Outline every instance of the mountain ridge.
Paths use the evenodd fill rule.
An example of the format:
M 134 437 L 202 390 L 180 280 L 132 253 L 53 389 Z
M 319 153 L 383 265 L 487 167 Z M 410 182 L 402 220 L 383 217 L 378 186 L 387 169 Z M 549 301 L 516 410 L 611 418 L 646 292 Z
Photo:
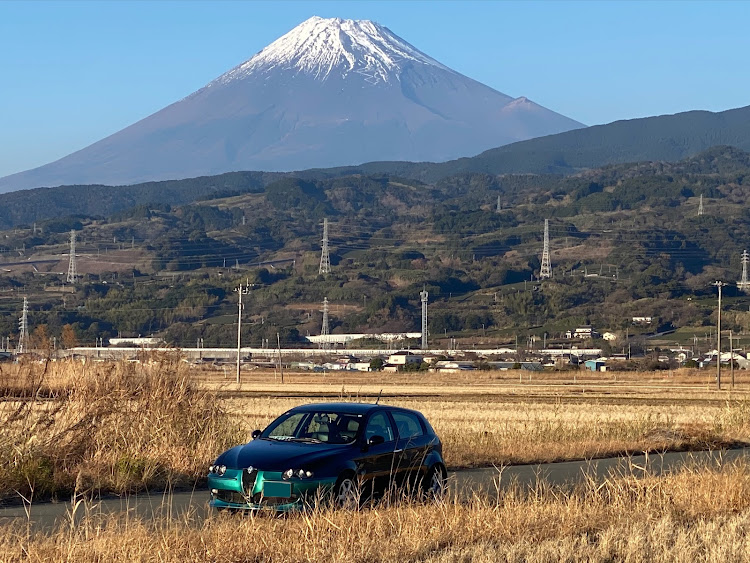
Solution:
M 676 161 L 691 156 L 715 146 L 728 145 L 750 152 L 750 106 L 716 112 L 694 110 L 672 114 L 618 121 L 527 140 L 487 150 L 473 157 L 465 157 L 441 163 L 396 161 L 364 163 L 358 166 L 336 167 L 325 170 L 314 169 L 300 173 L 356 174 L 393 173 L 409 178 L 429 182 L 455 174 L 470 173 L 503 174 L 571 174 L 589 168 L 643 161 Z

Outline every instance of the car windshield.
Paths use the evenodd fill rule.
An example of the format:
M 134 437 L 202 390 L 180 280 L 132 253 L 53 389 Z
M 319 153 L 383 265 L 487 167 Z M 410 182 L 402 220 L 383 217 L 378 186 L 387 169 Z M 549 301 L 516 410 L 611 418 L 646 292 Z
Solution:
M 355 440 L 362 419 L 362 415 L 340 412 L 318 411 L 298 412 L 288 412 L 277 419 L 262 432 L 261 438 L 274 440 L 316 443 L 343 444 L 351 443 Z

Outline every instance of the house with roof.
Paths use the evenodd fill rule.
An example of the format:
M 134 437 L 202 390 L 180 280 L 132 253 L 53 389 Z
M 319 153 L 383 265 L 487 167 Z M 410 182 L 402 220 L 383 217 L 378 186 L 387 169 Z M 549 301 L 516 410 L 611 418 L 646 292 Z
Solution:
M 412 363 L 421 364 L 423 360 L 424 356 L 419 354 L 414 354 L 408 351 L 400 351 L 392 354 L 388 357 L 387 364 L 401 366 Z

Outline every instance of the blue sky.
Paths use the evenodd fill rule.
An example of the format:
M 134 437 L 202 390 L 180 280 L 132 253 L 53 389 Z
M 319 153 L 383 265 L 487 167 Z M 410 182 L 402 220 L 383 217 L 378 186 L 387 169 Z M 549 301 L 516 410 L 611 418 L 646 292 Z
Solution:
M 16 1 L 0 0 L 0 177 L 46 163 L 78 150 L 190 94 L 312 15 L 376 20 L 437 60 L 510 96 L 525 96 L 553 110 L 588 124 L 696 109 L 720 110 L 749 105 L 750 2 L 449 2 L 312 2 L 160 2 L 138 1 L 118 2 Z

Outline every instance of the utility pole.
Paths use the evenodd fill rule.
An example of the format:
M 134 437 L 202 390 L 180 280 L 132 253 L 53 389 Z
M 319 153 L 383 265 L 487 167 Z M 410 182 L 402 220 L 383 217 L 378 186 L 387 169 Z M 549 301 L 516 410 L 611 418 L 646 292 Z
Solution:
M 545 219 L 544 232 L 544 242 L 540 273 L 539 279 L 547 279 L 552 277 L 551 265 L 549 247 L 549 228 L 548 219 Z
M 704 213 L 703 198 L 703 194 L 700 195 L 700 196 L 698 212 L 698 216 L 702 216 Z
M 278 331 L 276 334 L 277 338 L 278 361 L 279 365 L 279 369 L 282 385 L 284 382 L 284 377 L 282 359 L 280 345 L 280 339 Z
M 427 312 L 428 292 L 423 287 L 423 291 L 420 292 L 421 303 L 422 305 L 421 314 L 422 328 L 421 343 L 421 347 L 423 350 L 427 349 Z
M 238 293 L 239 300 L 238 301 L 238 320 L 237 343 L 236 373 L 236 383 L 239 384 L 241 380 L 240 372 L 241 352 L 241 325 L 243 305 L 242 300 L 243 294 L 247 294 L 249 290 L 248 287 L 244 287 L 240 283 L 240 286 L 234 290 Z
M 67 283 L 75 284 L 77 281 L 76 252 L 76 237 L 75 230 L 71 230 L 70 235 L 69 263 L 69 267 L 67 277 Z
M 717 390 L 721 390 L 721 314 L 721 309 L 722 287 L 726 286 L 726 283 L 718 280 L 712 284 L 718 288 L 718 305 L 717 328 Z
M 499 194 L 497 197 L 496 212 L 499 213 L 500 213 L 502 208 L 501 203 L 501 197 Z
M 24 296 L 22 315 L 19 320 L 19 338 L 16 353 L 21 354 L 28 352 L 28 302 L 28 298 Z
M 324 217 L 323 228 L 322 249 L 319 270 L 319 274 L 326 274 L 330 273 L 331 266 L 330 265 L 329 247 L 328 228 L 328 219 Z
M 734 366 L 733 338 L 732 330 L 730 328 L 729 332 L 730 354 L 730 363 L 731 385 L 731 389 L 734 389 L 735 385 Z
M 742 265 L 742 275 L 741 279 L 737 285 L 740 290 L 747 292 L 750 288 L 750 281 L 748 281 L 747 267 L 750 260 L 750 256 L 747 250 L 743 250 L 741 261 Z
M 328 306 L 328 301 L 326 296 L 323 302 L 323 314 L 321 334 L 322 338 L 322 347 L 325 351 L 329 349 L 329 339 L 328 337 L 330 333 L 329 329 Z

